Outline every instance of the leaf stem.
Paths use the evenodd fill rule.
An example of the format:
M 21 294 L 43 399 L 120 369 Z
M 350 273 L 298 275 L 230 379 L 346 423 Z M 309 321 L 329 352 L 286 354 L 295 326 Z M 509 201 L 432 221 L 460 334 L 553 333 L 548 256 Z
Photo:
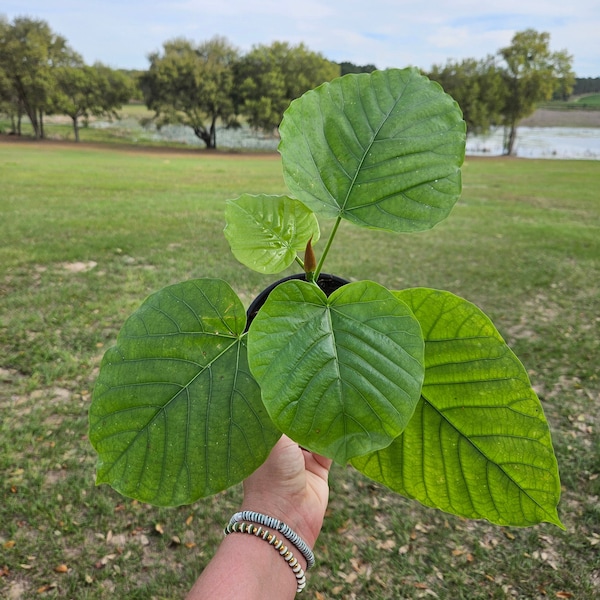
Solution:
M 321 257 L 318 263 L 317 267 L 315 271 L 315 280 L 317 280 L 320 274 L 325 260 L 328 254 L 332 244 L 334 238 L 341 223 L 342 217 L 338 216 L 331 232 L 329 236 L 328 240 Z

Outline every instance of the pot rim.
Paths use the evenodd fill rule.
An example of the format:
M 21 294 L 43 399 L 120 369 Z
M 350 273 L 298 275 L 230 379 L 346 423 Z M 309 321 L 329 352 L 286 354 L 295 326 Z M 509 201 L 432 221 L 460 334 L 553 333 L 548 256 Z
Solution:
M 254 299 L 246 311 L 247 317 L 246 331 L 264 303 L 272 290 L 282 283 L 292 280 L 301 280 L 306 281 L 306 273 L 298 273 L 283 278 L 271 284 L 262 290 Z M 350 281 L 335 275 L 327 273 L 320 273 L 316 284 L 329 296 L 332 292 L 349 283 Z M 326 285 L 331 290 L 327 291 L 322 288 Z

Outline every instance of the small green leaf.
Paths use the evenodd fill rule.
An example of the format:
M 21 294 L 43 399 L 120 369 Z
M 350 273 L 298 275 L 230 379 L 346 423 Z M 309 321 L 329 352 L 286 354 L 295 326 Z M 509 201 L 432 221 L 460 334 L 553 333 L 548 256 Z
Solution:
M 344 463 L 350 458 L 388 445 L 405 427 L 419 398 L 423 374 L 423 342 L 418 323 L 407 306 L 379 284 L 366 281 L 346 285 L 333 292 L 329 298 L 316 286 L 302 281 L 294 280 L 280 284 L 273 290 L 251 325 L 249 332 L 249 362 L 251 370 L 261 387 L 265 405 L 277 427 L 304 447 Z
M 401 232 L 426 230 L 447 217 L 461 192 L 460 167 L 464 161 L 466 129 L 459 106 L 438 84 L 410 69 L 379 71 L 370 74 L 347 75 L 308 92 L 293 102 L 286 111 L 280 128 L 281 140 L 279 149 L 282 156 L 285 181 L 291 191 L 318 215 L 347 219 L 358 225 Z
M 394 293 L 410 306 L 421 325 L 425 339 L 425 377 L 421 399 L 410 422 L 402 435 L 384 450 L 353 460 L 353 465 L 360 471 L 400 493 L 433 507 L 468 518 L 483 518 L 500 525 L 527 526 L 546 521 L 561 526 L 556 509 L 560 494 L 558 470 L 548 426 L 540 402 L 532 388 L 525 369 L 505 343 L 488 317 L 472 304 L 447 292 L 418 288 Z
M 227 224 L 224 233 L 237 260 L 246 266 L 262 273 L 271 274 L 280 272 L 292 264 L 296 258 L 297 253 L 304 250 L 311 236 L 314 244 L 319 240 L 319 227 L 315 214 L 299 201 L 285 196 L 253 195 L 245 194 L 234 200 L 226 202 L 225 216 Z
M 90 410 L 90 441 L 98 453 L 97 483 L 108 483 L 122 494 L 156 505 L 177 505 L 191 503 L 202 497 L 216 493 L 243 480 L 265 460 L 280 434 L 273 426 L 261 400 L 260 389 L 248 369 L 247 360 L 244 308 L 232 289 L 223 281 L 212 279 L 198 279 L 167 287 L 149 297 L 125 323 L 118 337 L 116 346 L 108 350 L 103 359 Z

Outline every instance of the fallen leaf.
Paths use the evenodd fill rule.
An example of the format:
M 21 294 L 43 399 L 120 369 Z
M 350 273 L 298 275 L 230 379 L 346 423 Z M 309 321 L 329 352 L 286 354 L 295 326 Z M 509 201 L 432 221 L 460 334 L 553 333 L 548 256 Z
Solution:
M 378 549 L 383 550 L 391 550 L 396 547 L 396 542 L 392 539 L 390 539 L 384 542 L 378 542 L 377 547 Z
M 190 526 L 193 521 L 194 517 L 194 515 L 189 515 L 185 522 L 186 526 Z
M 66 564 L 60 564 L 54 568 L 54 571 L 58 573 L 66 573 L 68 572 L 68 568 Z
M 511 533 L 508 531 L 504 530 L 503 532 L 506 538 L 510 540 L 514 540 L 515 538 L 515 536 Z
M 572 598 L 573 596 L 573 594 L 569 592 L 563 591 L 559 591 L 555 594 L 557 598 Z
M 17 543 L 13 540 L 9 540 L 3 544 L 4 549 L 9 549 L 13 548 L 16 544 Z
M 158 522 L 155 526 L 155 531 L 162 535 L 164 534 L 164 530 L 162 525 L 159 523 Z

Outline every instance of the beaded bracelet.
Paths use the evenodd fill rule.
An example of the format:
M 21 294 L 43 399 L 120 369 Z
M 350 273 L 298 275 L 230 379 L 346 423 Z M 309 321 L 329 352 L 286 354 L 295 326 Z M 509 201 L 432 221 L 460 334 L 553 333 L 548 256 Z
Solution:
M 306 580 L 305 573 L 300 564 L 288 547 L 284 545 L 282 540 L 277 539 L 275 535 L 268 530 L 254 524 L 250 523 L 236 521 L 228 524 L 224 531 L 225 535 L 232 533 L 247 533 L 263 539 L 273 546 L 290 566 L 296 578 L 297 588 L 295 593 L 301 593 L 306 584 Z
M 274 529 L 280 533 L 292 544 L 297 548 L 307 561 L 307 571 L 315 565 L 315 558 L 313 553 L 304 540 L 286 524 L 275 518 L 267 515 L 252 511 L 242 511 L 234 514 L 230 520 L 230 524 L 235 522 L 248 521 Z

